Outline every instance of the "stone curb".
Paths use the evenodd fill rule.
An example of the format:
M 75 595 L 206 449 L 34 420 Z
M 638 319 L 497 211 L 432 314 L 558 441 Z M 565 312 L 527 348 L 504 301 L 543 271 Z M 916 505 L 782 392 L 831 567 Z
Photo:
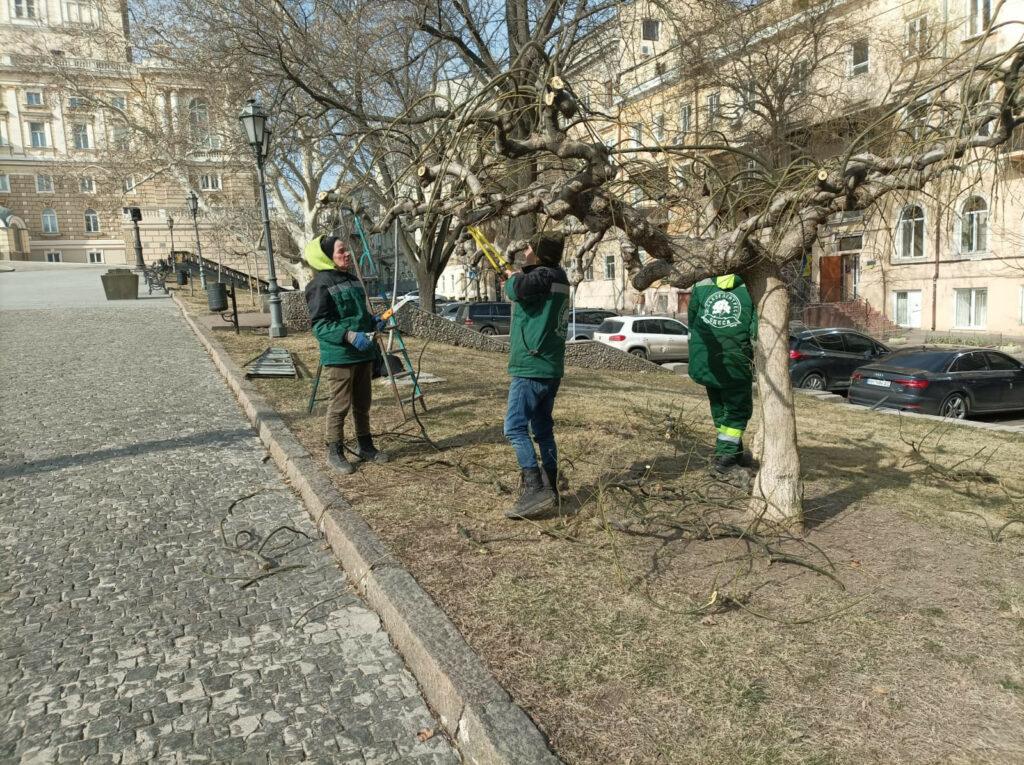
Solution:
M 970 420 L 946 419 L 933 415 L 887 408 L 874 408 L 850 403 L 842 396 L 831 392 L 794 388 L 794 393 L 811 397 L 839 404 L 849 409 L 864 413 L 892 415 L 930 420 L 939 424 L 965 427 L 1017 434 L 1024 433 L 1024 426 L 1018 425 L 1006 425 L 996 422 L 986 422 Z
M 485 765 L 553 764 L 562 762 L 549 750 L 546 740 L 524 711 L 515 705 L 459 633 L 455 625 L 399 563 L 390 550 L 313 462 L 312 458 L 276 412 L 250 382 L 211 333 L 194 321 L 176 295 L 171 295 L 183 317 L 211 357 L 280 470 L 292 481 L 313 521 L 324 534 L 335 555 L 368 604 L 378 613 L 387 631 L 449 735 L 456 740 L 465 762 Z

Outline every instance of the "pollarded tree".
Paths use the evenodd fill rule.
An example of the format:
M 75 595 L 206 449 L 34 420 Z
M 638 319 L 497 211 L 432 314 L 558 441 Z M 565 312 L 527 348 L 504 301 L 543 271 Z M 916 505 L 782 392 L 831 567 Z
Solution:
M 875 209 L 891 195 L 925 188 L 970 166 L 1002 144 L 1024 120 L 1021 86 L 1024 46 L 1018 35 L 1002 46 L 992 41 L 1001 27 L 991 26 L 985 37 L 938 61 L 935 41 L 921 38 L 912 63 L 894 65 L 888 76 L 900 88 L 876 87 L 865 106 L 822 84 L 837 63 L 851 23 L 844 8 L 822 6 L 802 15 L 721 5 L 703 18 L 700 50 L 681 53 L 681 74 L 697 94 L 718 96 L 708 102 L 710 128 L 669 143 L 613 147 L 595 139 L 568 77 L 552 76 L 540 91 L 524 85 L 519 99 L 484 103 L 485 89 L 461 111 L 446 151 L 434 153 L 418 170 L 425 185 L 439 192 L 431 203 L 408 204 L 412 214 L 441 211 L 464 223 L 538 215 L 542 225 L 563 225 L 568 231 L 584 231 L 583 250 L 616 230 L 625 239 L 624 256 L 635 287 L 642 290 L 657 281 L 684 288 L 713 274 L 743 273 L 757 303 L 761 319 L 756 361 L 764 441 L 752 510 L 764 520 L 790 525 L 802 522 L 802 487 L 788 360 L 788 268 L 810 254 L 830 217 L 845 211 Z M 671 230 L 641 202 L 647 181 L 631 164 L 641 160 L 656 167 L 653 155 L 666 155 L 695 167 L 694 223 Z M 472 169 L 460 160 L 467 146 L 487 146 L 490 153 Z M 530 161 L 538 171 L 528 178 L 509 173 L 510 163 Z M 544 49 L 552 70 L 560 70 L 557 50 Z M 508 178 L 523 179 L 510 190 Z

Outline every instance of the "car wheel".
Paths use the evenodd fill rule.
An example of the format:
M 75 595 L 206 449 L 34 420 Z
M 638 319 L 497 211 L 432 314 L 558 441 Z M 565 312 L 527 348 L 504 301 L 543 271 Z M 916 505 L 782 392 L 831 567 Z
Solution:
M 806 389 L 823 391 L 826 390 L 826 380 L 820 373 L 812 372 L 805 376 L 801 382 L 800 387 Z
M 493 336 L 497 334 L 495 328 L 490 326 L 486 326 L 481 328 L 480 333 L 489 336 Z
M 643 348 L 633 348 L 628 351 L 629 354 L 645 360 L 648 358 L 648 352 Z
M 963 393 L 954 393 L 945 399 L 940 408 L 940 415 L 945 418 L 958 419 L 966 419 L 968 412 L 968 402 Z
M 572 338 L 576 341 L 581 341 L 587 340 L 591 339 L 584 335 L 580 335 L 574 338 Z

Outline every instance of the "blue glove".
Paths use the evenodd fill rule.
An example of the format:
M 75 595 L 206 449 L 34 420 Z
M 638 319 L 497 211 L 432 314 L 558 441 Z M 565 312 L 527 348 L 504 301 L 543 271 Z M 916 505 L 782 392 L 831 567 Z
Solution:
M 375 322 L 375 327 L 378 332 L 383 332 L 387 331 L 388 327 L 388 323 L 380 318 L 377 314 L 373 317 Z
M 373 342 L 372 338 L 369 334 L 362 332 L 348 332 L 346 335 L 346 340 L 359 351 L 366 351 L 372 346 Z

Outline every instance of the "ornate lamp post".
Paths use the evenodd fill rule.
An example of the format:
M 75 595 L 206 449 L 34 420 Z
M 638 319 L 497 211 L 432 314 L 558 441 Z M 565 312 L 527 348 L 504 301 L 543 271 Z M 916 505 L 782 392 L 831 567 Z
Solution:
M 262 110 L 255 99 L 249 99 L 239 118 L 246 137 L 253 150 L 257 165 L 261 202 L 261 209 L 268 270 L 268 299 L 271 317 L 270 337 L 284 337 L 287 333 L 282 319 L 281 301 L 274 262 L 269 213 L 266 190 L 264 164 L 268 154 L 271 131 L 267 127 L 267 116 Z
M 172 214 L 167 214 L 167 225 L 170 237 L 170 251 L 168 261 L 169 266 L 173 269 L 175 265 L 175 258 L 174 254 L 175 250 L 174 241 L 174 220 Z
M 186 198 L 187 205 L 192 217 L 193 221 L 196 244 L 196 252 L 198 260 L 201 286 L 205 291 L 207 285 L 202 256 L 200 238 L 198 229 L 197 218 L 199 207 L 199 198 L 193 190 Z

